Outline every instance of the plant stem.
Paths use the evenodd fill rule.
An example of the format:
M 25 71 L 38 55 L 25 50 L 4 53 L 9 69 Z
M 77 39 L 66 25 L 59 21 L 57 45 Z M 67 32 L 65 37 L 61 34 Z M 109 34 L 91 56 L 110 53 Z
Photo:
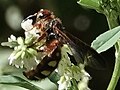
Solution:
M 120 75 L 120 57 L 119 59 L 120 55 L 120 51 L 119 53 L 120 50 L 119 48 L 118 53 L 118 56 L 116 56 L 115 64 L 113 73 L 109 84 L 107 90 L 115 90 L 115 88 L 119 79 Z M 117 19 L 116 21 L 113 17 L 111 18 L 107 17 L 108 24 L 110 29 L 111 29 L 119 25 L 117 21 Z M 120 45 L 117 45 L 118 41 L 115 45 L 115 47 L 118 46 L 116 47 L 120 48 Z M 117 52 L 117 48 L 114 49 L 116 49 L 116 53 Z
M 107 89 L 108 90 L 115 90 L 115 88 L 119 79 L 120 73 L 120 58 L 116 58 L 114 69 L 111 80 Z M 120 53 L 119 51 L 119 56 L 117 57 L 120 57 Z
M 119 26 L 119 25 L 116 19 L 113 18 L 115 17 L 111 18 L 106 16 L 109 28 L 110 29 L 112 29 L 118 26 Z

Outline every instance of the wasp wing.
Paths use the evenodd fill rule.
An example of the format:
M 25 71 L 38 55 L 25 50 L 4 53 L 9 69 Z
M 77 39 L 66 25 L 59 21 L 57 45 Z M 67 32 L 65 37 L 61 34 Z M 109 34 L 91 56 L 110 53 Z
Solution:
M 61 33 L 63 36 L 67 41 L 68 45 L 71 49 L 72 52 L 75 59 L 78 64 L 81 63 L 85 63 L 83 64 L 87 65 L 91 67 L 94 67 L 96 69 L 104 69 L 105 67 L 105 61 L 102 56 L 98 53 L 92 48 L 88 45 L 76 37 L 65 31 L 64 34 L 62 31 Z

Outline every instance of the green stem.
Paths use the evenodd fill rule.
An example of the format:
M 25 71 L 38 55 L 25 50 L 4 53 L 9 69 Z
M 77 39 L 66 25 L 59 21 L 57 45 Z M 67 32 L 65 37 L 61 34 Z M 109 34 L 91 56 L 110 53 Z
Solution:
M 115 65 L 112 77 L 108 87 L 107 90 L 115 90 L 115 88 L 119 79 L 120 73 L 120 58 L 116 58 Z M 120 53 L 119 51 L 119 56 L 117 57 L 120 57 Z
M 78 90 L 77 83 L 75 79 L 72 79 L 72 83 L 74 87 L 73 86 L 72 90 Z
M 110 17 L 106 16 L 109 28 L 110 29 L 112 29 L 120 25 L 118 23 L 117 21 L 114 17 Z
M 115 61 L 114 71 L 113 71 L 112 77 L 111 77 L 110 83 L 109 83 L 107 90 L 115 90 L 115 87 L 116 87 L 118 81 L 120 76 L 120 58 L 117 58 L 120 57 L 120 52 L 118 53 L 118 56 L 116 56 L 116 60 Z M 110 29 L 111 29 L 119 25 L 118 23 L 117 20 L 114 19 L 114 18 L 109 18 L 109 17 L 107 17 L 108 24 Z M 115 44 L 115 47 L 117 46 L 118 48 L 120 48 L 120 46 L 117 44 L 118 42 Z M 115 48 L 117 53 L 117 48 Z M 119 50 L 118 50 L 119 51 Z

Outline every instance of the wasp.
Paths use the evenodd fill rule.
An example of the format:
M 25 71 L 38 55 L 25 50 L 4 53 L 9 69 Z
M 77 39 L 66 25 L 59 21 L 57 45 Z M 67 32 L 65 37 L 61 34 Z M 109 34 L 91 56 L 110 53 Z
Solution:
M 29 32 L 33 33 L 33 32 L 38 35 L 37 41 L 32 44 L 39 42 L 44 39 L 45 41 L 45 43 L 41 46 L 39 47 L 38 52 L 46 53 L 45 57 L 44 57 L 38 65 L 33 69 L 22 73 L 29 79 L 34 80 L 43 79 L 47 77 L 56 69 L 58 65 L 60 60 L 61 60 L 61 46 L 62 48 L 63 44 L 67 44 L 71 51 L 73 55 L 74 59 L 74 61 L 72 58 L 71 62 L 76 65 L 80 64 L 78 63 L 83 63 L 89 66 L 91 66 L 95 68 L 100 67 L 102 68 L 104 64 L 104 61 L 100 54 L 98 54 L 95 50 L 85 43 L 76 37 L 65 31 L 63 26 L 61 20 L 54 15 L 53 12 L 50 11 L 45 9 L 41 9 L 40 11 L 34 14 L 29 16 L 25 19 L 22 21 L 21 25 L 23 29 L 27 32 Z

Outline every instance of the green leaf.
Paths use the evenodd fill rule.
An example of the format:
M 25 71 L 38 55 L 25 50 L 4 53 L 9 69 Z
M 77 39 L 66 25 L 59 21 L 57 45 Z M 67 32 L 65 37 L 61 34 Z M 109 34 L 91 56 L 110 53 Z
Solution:
M 6 75 L 2 76 L 0 76 L 0 84 L 4 84 L 11 85 L 19 86 L 30 90 L 43 90 L 43 89 L 37 86 L 36 86 L 33 84 L 29 82 L 24 79 L 21 79 L 23 78 L 16 76 L 8 75 L 4 76 Z
M 78 2 L 79 4 L 88 8 L 94 9 L 100 11 L 101 8 L 100 7 L 99 0 L 79 0 Z
M 117 41 L 120 37 L 120 26 L 119 26 L 117 27 L 116 27 L 100 35 L 92 42 L 91 47 L 92 47 L 99 53 L 103 52 L 107 50 L 113 46 Z

